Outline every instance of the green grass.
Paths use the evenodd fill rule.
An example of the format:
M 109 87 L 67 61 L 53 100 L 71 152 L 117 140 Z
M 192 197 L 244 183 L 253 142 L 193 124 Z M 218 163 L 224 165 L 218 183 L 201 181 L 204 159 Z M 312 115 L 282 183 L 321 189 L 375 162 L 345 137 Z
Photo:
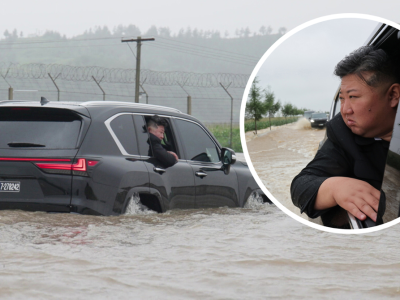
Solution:
M 236 152 L 243 152 L 240 137 L 240 133 L 239 126 L 234 126 L 232 132 L 232 147 L 230 147 L 230 124 L 221 124 L 217 125 L 208 125 L 207 127 L 210 131 L 217 139 L 223 147 L 228 147 L 232 148 Z M 289 117 L 286 119 L 282 117 L 271 118 L 272 126 L 279 126 L 290 123 L 296 122 L 298 119 L 298 117 Z M 267 118 L 260 120 L 257 124 L 257 130 L 263 129 L 269 127 L 269 121 Z M 254 120 L 246 120 L 245 123 L 245 131 L 254 131 Z
M 228 147 L 232 148 L 235 152 L 243 152 L 240 139 L 240 133 L 239 128 L 238 126 L 234 126 L 232 130 L 232 147 L 230 147 L 230 124 L 224 124 L 220 125 L 212 125 L 206 126 L 217 139 L 223 147 Z
M 295 122 L 299 119 L 298 115 L 293 117 L 286 117 L 288 118 L 283 117 L 279 117 L 271 118 L 271 126 L 280 126 L 291 123 Z M 265 129 L 266 128 L 270 127 L 270 123 L 268 118 L 264 118 L 257 122 L 257 130 Z M 254 119 L 250 120 L 246 120 L 245 123 L 245 132 L 250 131 L 255 131 L 255 124 Z

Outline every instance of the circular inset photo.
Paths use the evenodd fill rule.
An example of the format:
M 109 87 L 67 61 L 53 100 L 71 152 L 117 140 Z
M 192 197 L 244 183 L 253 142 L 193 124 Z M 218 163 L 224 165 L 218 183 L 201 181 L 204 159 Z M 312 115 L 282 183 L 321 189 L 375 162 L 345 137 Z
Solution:
M 253 71 L 246 88 L 241 107 L 241 138 L 246 159 L 257 182 L 274 203 L 292 217 L 307 225 L 330 232 L 347 233 L 364 233 L 386 228 L 399 222 L 400 204 L 400 113 L 399 109 L 400 89 L 400 25 L 378 17 L 356 14 L 342 14 L 329 16 L 310 21 L 292 30 L 275 43 L 263 56 Z

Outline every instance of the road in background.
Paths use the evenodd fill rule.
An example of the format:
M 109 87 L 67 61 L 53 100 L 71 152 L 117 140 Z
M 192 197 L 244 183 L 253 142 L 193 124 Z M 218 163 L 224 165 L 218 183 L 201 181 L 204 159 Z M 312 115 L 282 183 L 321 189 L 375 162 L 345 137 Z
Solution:
M 276 127 L 272 127 L 272 130 L 268 129 L 259 130 L 257 136 L 252 132 L 247 132 L 246 137 L 247 145 L 250 157 L 254 167 L 258 175 L 266 187 L 276 199 L 293 212 L 300 216 L 299 209 L 293 205 L 290 195 L 290 185 L 292 180 L 311 160 L 315 156 L 319 143 L 324 137 L 325 133 L 325 129 L 312 129 L 309 123 L 306 119 L 302 118 L 296 123 Z M 307 215 L 301 214 L 306 219 L 308 219 Z

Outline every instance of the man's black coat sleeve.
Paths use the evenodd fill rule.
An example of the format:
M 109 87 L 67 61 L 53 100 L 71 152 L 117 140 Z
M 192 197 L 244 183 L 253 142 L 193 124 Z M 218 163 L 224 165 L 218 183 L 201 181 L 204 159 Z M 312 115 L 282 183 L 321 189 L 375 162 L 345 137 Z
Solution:
M 324 181 L 330 177 L 339 176 L 352 177 L 352 159 L 346 151 L 341 147 L 342 139 L 347 143 L 354 143 L 354 136 L 347 128 L 340 115 L 330 121 L 327 125 L 327 139 L 312 161 L 293 179 L 291 186 L 291 195 L 294 205 L 300 208 L 301 212 L 305 212 L 310 218 L 315 218 L 331 209 L 318 211 L 314 209 L 315 202 L 319 188 Z M 338 138 L 331 124 L 340 129 Z
M 313 209 L 319 188 L 326 179 L 335 176 L 349 176 L 350 170 L 350 166 L 348 165 L 346 156 L 340 148 L 333 144 L 331 140 L 327 139 L 323 146 L 317 153 L 315 157 L 293 180 L 291 186 L 291 194 L 293 203 L 301 209 L 301 213 L 304 212 L 311 218 L 316 218 L 330 209 L 318 211 Z
M 373 138 L 367 138 L 356 135 L 352 133 L 343 120 L 339 113 L 327 123 L 327 139 L 312 161 L 293 179 L 291 187 L 292 202 L 310 217 L 315 218 L 331 209 L 320 211 L 314 210 L 315 201 L 320 186 L 328 177 L 340 176 L 358 179 L 367 182 L 376 189 L 380 190 L 382 183 L 389 142 L 381 140 L 377 141 Z
M 154 135 L 150 133 L 149 132 L 151 147 L 152 147 L 153 155 L 156 159 L 160 161 L 165 167 L 169 167 L 173 166 L 176 162 L 175 158 L 172 154 L 168 153 L 166 149 L 164 149 L 160 139 Z

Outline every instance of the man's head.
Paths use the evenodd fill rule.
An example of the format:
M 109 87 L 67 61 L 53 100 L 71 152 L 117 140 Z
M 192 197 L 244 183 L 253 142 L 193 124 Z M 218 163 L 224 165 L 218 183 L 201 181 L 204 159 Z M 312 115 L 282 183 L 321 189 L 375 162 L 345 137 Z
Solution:
M 347 126 L 356 134 L 365 137 L 379 137 L 390 140 L 397 107 L 400 96 L 400 80 L 398 64 L 381 49 L 376 49 L 371 46 L 364 46 L 353 52 L 337 64 L 334 74 L 341 78 L 340 98 L 341 104 L 341 114 Z
M 156 136 L 160 139 L 162 140 L 164 137 L 165 128 L 166 128 L 168 124 L 166 120 L 165 119 L 158 116 L 159 115 L 155 115 L 151 117 L 150 118 L 147 123 L 148 132 L 151 133 Z

